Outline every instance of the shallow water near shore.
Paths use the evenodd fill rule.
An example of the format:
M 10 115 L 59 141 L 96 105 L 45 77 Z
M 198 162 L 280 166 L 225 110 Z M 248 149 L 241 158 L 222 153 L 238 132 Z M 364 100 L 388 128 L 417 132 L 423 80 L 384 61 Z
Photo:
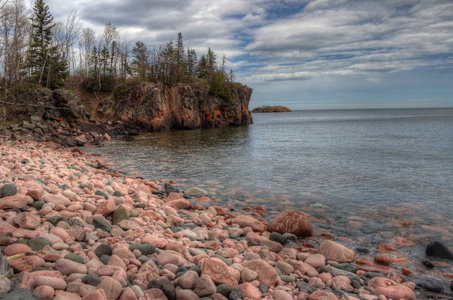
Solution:
M 389 241 L 396 236 L 402 236 L 421 244 L 436 239 L 449 240 L 453 231 L 453 204 L 453 109 L 389 109 L 385 110 L 351 110 L 297 111 L 289 113 L 253 114 L 254 124 L 247 127 L 232 127 L 216 129 L 162 132 L 141 136 L 134 141 L 112 141 L 102 148 L 88 148 L 89 152 L 102 154 L 106 161 L 115 163 L 116 169 L 128 172 L 131 176 L 175 180 L 180 189 L 196 186 L 205 189 L 215 204 L 220 204 L 236 210 L 246 207 L 265 206 L 270 218 L 280 211 L 291 208 L 307 211 L 320 221 L 314 226 L 333 230 L 333 234 L 361 241 L 366 247 Z M 421 248 L 414 248 L 413 252 L 422 252 Z

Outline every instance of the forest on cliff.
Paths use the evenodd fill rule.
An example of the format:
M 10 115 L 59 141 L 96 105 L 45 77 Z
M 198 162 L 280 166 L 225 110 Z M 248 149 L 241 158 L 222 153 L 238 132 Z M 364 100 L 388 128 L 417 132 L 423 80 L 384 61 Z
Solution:
M 54 22 L 49 6 L 42 0 L 36 0 L 31 14 L 27 12 L 25 0 L 2 0 L 0 4 L 0 99 L 3 103 L 10 101 L 23 101 L 20 96 L 26 91 L 40 86 L 52 89 L 65 88 L 72 90 L 80 89 L 94 93 L 110 93 L 132 83 L 154 82 L 171 85 L 178 83 L 201 83 L 209 85 L 209 93 L 227 100 L 231 99 L 231 91 L 234 79 L 234 71 L 227 70 L 225 56 L 218 60 L 216 54 L 211 49 L 199 57 L 195 50 L 184 47 L 182 34 L 178 32 L 177 39 L 159 47 L 150 49 L 143 41 L 132 42 L 121 36 L 117 28 L 111 23 L 106 23 L 103 33 L 97 36 L 92 28 L 84 28 L 77 16 L 77 11 L 71 11 L 64 22 Z

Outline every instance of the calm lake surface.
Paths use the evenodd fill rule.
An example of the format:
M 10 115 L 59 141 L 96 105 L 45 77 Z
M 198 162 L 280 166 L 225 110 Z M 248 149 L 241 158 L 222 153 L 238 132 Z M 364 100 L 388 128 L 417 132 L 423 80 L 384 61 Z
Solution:
M 366 237 L 366 242 L 377 243 L 390 239 L 393 235 L 401 235 L 417 241 L 431 240 L 433 236 L 447 238 L 453 230 L 453 109 L 390 109 L 386 110 L 351 110 L 297 111 L 290 113 L 254 114 L 254 124 L 247 127 L 233 127 L 217 129 L 178 131 L 154 133 L 131 142 L 114 141 L 101 148 L 90 148 L 90 152 L 101 153 L 106 161 L 114 162 L 117 169 L 149 179 L 174 179 L 180 189 L 196 186 L 207 190 L 214 204 L 220 204 L 237 210 L 247 206 L 264 205 L 269 212 L 268 218 L 285 209 L 293 208 L 309 212 L 319 220 L 317 228 L 326 228 L 346 237 Z M 401 226 L 398 222 L 408 221 L 412 224 L 408 227 Z

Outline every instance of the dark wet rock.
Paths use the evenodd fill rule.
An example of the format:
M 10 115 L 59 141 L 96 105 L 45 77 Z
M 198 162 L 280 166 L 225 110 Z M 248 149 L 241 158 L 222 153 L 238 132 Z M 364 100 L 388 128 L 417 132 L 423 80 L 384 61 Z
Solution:
M 16 194 L 17 193 L 17 189 L 15 185 L 13 184 L 4 184 L 0 189 L 0 198 L 6 197 L 8 196 L 12 196 Z
M 128 220 L 129 218 L 127 210 L 123 207 L 119 207 L 121 208 L 116 209 L 113 214 L 112 220 L 112 224 L 115 225 L 124 220 Z
M 173 300 L 176 299 L 176 292 L 175 287 L 171 281 L 167 279 L 161 279 L 157 280 L 151 280 L 148 285 L 147 289 L 156 288 L 162 290 L 165 295 L 169 300 Z
M 173 192 L 177 193 L 179 192 L 177 188 L 171 184 L 169 183 L 165 183 L 164 186 L 165 191 L 168 195 L 169 194 Z
M 357 265 L 352 263 L 340 263 L 338 264 L 333 264 L 332 267 L 336 267 L 335 268 L 347 271 L 354 273 L 356 273 L 357 269 Z
M 284 244 L 285 239 L 284 241 L 283 235 L 277 232 L 273 232 L 269 237 L 270 240 L 273 241 L 277 242 L 281 244 Z
M 104 265 L 108 265 L 108 260 L 109 262 L 110 256 L 108 255 L 104 255 L 106 254 L 102 255 L 99 258 L 99 259 Z
M 118 191 L 115 191 L 113 194 L 114 197 L 120 197 L 125 196 Z
M 376 272 L 367 272 L 363 275 L 366 277 L 372 279 L 370 278 L 381 277 L 385 277 L 382 273 Z
M 50 247 L 51 245 L 48 241 L 42 238 L 32 238 L 34 239 L 30 239 L 27 244 L 33 251 L 39 251 L 43 249 L 46 245 Z
M 93 225 L 94 225 L 96 229 L 100 229 L 107 232 L 110 232 L 112 228 L 108 222 L 104 220 L 99 218 L 95 218 L 94 220 L 93 218 Z
M 36 201 L 32 203 L 31 206 L 32 207 L 39 211 L 39 210 L 43 209 L 42 208 L 45 203 L 44 201 Z
M 112 255 L 113 247 L 109 245 L 104 244 L 100 244 L 95 250 L 95 254 L 99 257 L 103 256 L 101 255 L 106 255 L 110 256 Z
M 96 190 L 95 193 L 95 195 L 105 197 L 103 198 L 108 199 L 109 195 L 104 192 L 100 190 Z
M 200 277 L 201 275 L 201 268 L 199 266 L 195 265 L 194 265 L 190 267 L 189 270 L 197 272 Z
M 304 281 L 296 281 L 296 285 L 299 290 L 304 293 L 307 293 L 311 291 L 311 289 L 310 284 Z
M 66 220 L 63 217 L 59 216 L 54 216 L 49 218 L 46 220 L 52 224 L 52 225 L 57 226 L 57 224 L 61 221 Z
M 242 296 L 240 290 L 235 288 L 236 289 L 232 289 L 228 297 L 229 300 L 236 300 L 241 299 Z
M 101 283 L 101 279 L 98 275 L 94 274 L 87 274 L 82 278 L 82 282 L 85 284 L 91 285 L 95 287 L 96 287 Z
M 368 254 L 370 253 L 369 249 L 360 247 L 359 247 L 355 249 L 357 250 L 356 251 L 360 253 L 367 254 Z
M 10 238 L 6 235 L 4 234 L 0 234 L 0 246 L 7 246 L 9 243 Z
M 290 245 L 296 242 L 297 240 L 297 236 L 293 234 L 289 233 L 284 233 L 283 236 L 284 241 L 283 244 L 286 245 Z
M 78 263 L 84 264 L 84 259 L 80 256 L 76 254 L 72 253 L 65 255 L 64 259 L 65 258 Z
M 28 289 L 20 288 L 21 289 L 17 289 L 3 296 L 2 300 L 39 300 L 39 298 L 35 295 Z
M 268 289 L 268 287 L 264 285 L 261 284 L 258 288 L 260 292 L 264 294 L 265 293 L 267 293 Z
M 433 269 L 434 268 L 434 264 L 429 261 L 424 260 L 423 262 L 422 260 L 422 264 L 429 269 Z
M 229 285 L 225 284 L 221 284 L 217 286 L 217 293 L 221 294 L 226 297 L 228 297 L 232 290 L 232 289 Z
M 150 244 L 138 244 L 136 245 L 132 245 L 128 248 L 132 251 L 136 249 L 138 249 L 142 254 L 143 255 L 149 255 L 154 253 L 156 248 L 154 245 Z
M 431 292 L 443 293 L 444 292 L 444 288 L 443 283 L 439 280 L 435 278 L 429 277 L 424 277 L 418 279 L 414 281 L 417 287 Z
M 451 260 L 453 260 L 453 252 L 446 246 L 440 242 L 439 241 L 435 241 L 427 245 L 425 254 L 428 256 L 441 258 Z

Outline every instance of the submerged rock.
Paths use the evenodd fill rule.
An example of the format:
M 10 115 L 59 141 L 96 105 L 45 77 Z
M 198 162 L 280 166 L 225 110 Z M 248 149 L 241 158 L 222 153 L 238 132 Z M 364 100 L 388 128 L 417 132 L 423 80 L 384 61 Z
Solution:
M 425 253 L 428 256 L 436 257 L 451 260 L 453 260 L 453 252 L 443 244 L 439 241 L 435 241 L 427 245 Z

